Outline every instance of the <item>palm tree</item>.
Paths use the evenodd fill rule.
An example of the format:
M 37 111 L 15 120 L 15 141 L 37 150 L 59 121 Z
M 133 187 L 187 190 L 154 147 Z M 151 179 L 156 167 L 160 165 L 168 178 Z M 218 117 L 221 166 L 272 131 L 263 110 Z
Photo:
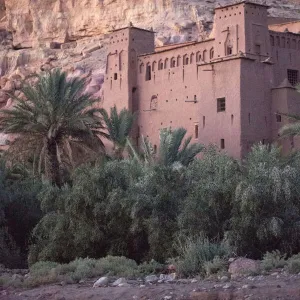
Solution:
M 101 110 L 102 115 L 109 135 L 109 139 L 113 142 L 113 149 L 117 158 L 122 158 L 124 150 L 128 143 L 128 139 L 134 120 L 134 116 L 131 112 L 126 109 L 122 109 L 119 114 L 115 105 L 110 110 L 110 115 L 108 115 L 107 111 L 104 109 Z
M 15 107 L 11 110 L 6 110 L 2 111 L 0 127 L 5 133 L 12 134 L 16 134 L 16 138 L 9 148 L 9 153 L 16 157 L 27 160 L 32 157 L 34 169 L 38 169 L 39 173 L 43 173 L 50 179 L 52 183 L 60 187 L 62 185 L 61 174 L 62 166 L 74 166 L 75 160 L 89 154 L 95 155 L 104 151 L 104 145 L 100 137 L 107 137 L 102 124 L 102 120 L 99 113 L 99 109 L 93 108 L 93 104 L 98 100 L 89 95 L 84 93 L 86 86 L 85 80 L 77 78 L 67 79 L 67 74 L 58 70 L 44 74 L 38 75 L 36 83 L 31 86 L 26 84 L 22 87 L 21 92 L 22 97 L 11 96 L 15 101 Z
M 299 136 L 300 134 L 300 115 L 286 114 L 281 113 L 280 115 L 286 116 L 286 117 L 292 121 L 292 122 L 285 125 L 279 130 L 279 135 L 282 137 Z
M 183 128 L 178 128 L 173 130 L 169 129 L 162 129 L 160 132 L 160 143 L 158 157 L 158 162 L 166 166 L 171 165 L 176 162 L 178 162 L 185 166 L 192 162 L 196 156 L 198 154 L 204 149 L 203 145 L 198 143 L 190 144 L 192 138 L 191 136 L 184 140 L 183 140 L 186 134 L 187 130 Z
M 158 152 L 158 156 L 156 157 L 155 149 L 147 138 L 142 137 L 142 158 L 139 156 L 133 146 L 129 142 L 128 144 L 131 150 L 132 156 L 139 162 L 148 165 L 152 165 L 156 163 L 167 166 L 170 166 L 177 162 L 185 166 L 191 163 L 194 159 L 204 148 L 204 146 L 198 143 L 190 144 L 192 138 L 191 136 L 184 140 L 185 135 L 187 130 L 183 128 L 178 128 L 173 130 L 169 129 L 160 129 L 160 143 Z

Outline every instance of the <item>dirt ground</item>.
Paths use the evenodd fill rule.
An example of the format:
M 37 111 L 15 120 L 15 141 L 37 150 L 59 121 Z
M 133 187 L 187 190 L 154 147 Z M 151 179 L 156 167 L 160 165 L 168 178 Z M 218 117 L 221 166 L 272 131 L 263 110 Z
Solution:
M 180 300 L 227 300 L 240 299 L 255 300 L 259 299 L 270 300 L 276 299 L 277 300 L 300 299 L 300 275 L 285 275 L 272 274 L 274 275 L 250 277 L 225 282 L 204 280 L 193 283 L 189 282 L 191 281 L 148 285 L 148 286 L 133 285 L 126 287 L 106 287 L 92 288 L 94 280 L 80 284 L 75 284 L 62 286 L 60 285 L 50 285 L 28 290 L 20 289 L 4 289 L 0 290 L 0 300 L 53 300 L 83 300 L 87 299 L 92 300 Z

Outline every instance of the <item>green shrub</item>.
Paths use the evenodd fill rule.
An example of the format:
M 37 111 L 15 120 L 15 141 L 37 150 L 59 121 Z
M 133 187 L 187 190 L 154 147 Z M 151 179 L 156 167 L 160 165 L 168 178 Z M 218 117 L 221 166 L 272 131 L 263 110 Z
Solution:
M 49 275 L 49 274 L 51 270 L 56 268 L 59 264 L 55 262 L 45 261 L 41 261 L 36 263 L 30 267 L 30 274 L 33 276 L 37 276 L 35 277 L 42 276 Z
M 158 261 L 152 260 L 149 262 L 144 262 L 138 266 L 138 270 L 141 275 L 157 274 L 158 273 L 162 272 L 164 269 L 164 265 L 157 262 Z
M 137 263 L 133 260 L 129 259 L 125 257 L 120 257 L 108 256 L 97 260 L 96 265 L 96 269 L 100 271 L 101 269 L 102 274 L 105 274 L 113 276 L 126 277 L 133 277 L 138 274 L 138 267 Z
M 216 274 L 222 271 L 224 272 L 227 271 L 228 267 L 228 261 L 227 259 L 223 259 L 217 256 L 215 257 L 214 257 L 212 261 L 210 261 L 204 262 L 204 267 L 206 275 L 209 276 L 213 274 Z
M 296 254 L 298 255 L 294 255 L 288 259 L 287 263 L 286 268 L 287 271 L 292 274 L 296 274 L 300 273 L 300 254 Z
M 224 259 L 229 257 L 231 253 L 231 248 L 227 244 L 222 242 L 220 243 L 210 241 L 206 238 L 202 237 L 199 237 L 195 239 L 187 239 L 184 244 L 179 245 L 179 251 L 180 257 L 177 263 L 178 272 L 185 276 L 193 276 L 199 274 L 205 274 L 205 263 L 215 260 L 216 265 L 218 259 Z M 220 262 L 218 266 L 220 268 Z
M 287 264 L 286 257 L 287 256 L 286 254 L 282 255 L 279 250 L 273 250 L 275 251 L 265 253 L 263 257 L 263 259 L 261 265 L 262 268 L 267 271 L 278 268 L 282 268 Z

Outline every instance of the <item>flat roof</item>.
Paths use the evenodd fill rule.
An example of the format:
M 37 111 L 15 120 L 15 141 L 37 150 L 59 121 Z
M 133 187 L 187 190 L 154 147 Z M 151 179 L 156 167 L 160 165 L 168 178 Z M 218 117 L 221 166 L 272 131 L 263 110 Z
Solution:
M 148 32 L 155 33 L 153 30 L 149 30 L 133 26 L 128 26 L 124 27 L 116 29 L 109 31 L 110 32 L 114 32 L 130 28 L 133 29 L 135 29 Z
M 271 7 L 270 6 L 263 4 L 253 2 L 245 0 L 241 1 L 238 2 L 234 3 L 233 3 L 223 6 L 216 7 L 215 10 L 220 9 L 222 9 L 238 5 L 243 4 L 249 4 L 263 7 L 267 8 Z

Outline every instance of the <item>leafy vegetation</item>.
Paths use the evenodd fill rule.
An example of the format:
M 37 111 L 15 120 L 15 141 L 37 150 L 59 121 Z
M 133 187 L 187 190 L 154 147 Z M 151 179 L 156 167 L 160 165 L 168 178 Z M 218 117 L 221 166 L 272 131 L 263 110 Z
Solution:
M 1 123 L 1 128 L 5 133 L 16 134 L 16 138 L 9 148 L 9 155 L 24 161 L 32 160 L 33 165 L 35 170 L 46 175 L 50 180 L 58 186 L 62 186 L 62 168 L 74 167 L 77 160 L 83 157 L 87 160 L 91 155 L 98 156 L 100 151 L 104 151 L 104 145 L 100 137 L 107 136 L 103 130 L 102 120 L 99 115 L 99 109 L 93 108 L 93 106 L 97 100 L 90 95 L 84 93 L 86 86 L 86 82 L 82 79 L 77 78 L 67 79 L 67 74 L 56 70 L 49 73 L 39 75 L 36 82 L 33 86 L 28 84 L 23 86 L 20 97 L 12 96 L 15 102 L 13 110 L 2 110 Z
M 18 134 L 8 153 L 18 153 L 22 164 L 16 164 L 12 156 L 0 166 L 0 262 L 9 267 L 24 266 L 27 258 L 33 277 L 26 282 L 30 285 L 67 279 L 74 282 L 83 278 L 108 274 L 123 276 L 140 276 L 161 270 L 167 261 L 172 261 L 180 274 L 188 276 L 198 274 L 209 275 L 224 271 L 227 266 L 227 258 L 232 255 L 262 258 L 265 271 L 282 266 L 294 273 L 300 268 L 299 257 L 293 254 L 300 252 L 300 155 L 296 152 L 287 157 L 282 157 L 278 147 L 263 144 L 254 145 L 248 156 L 241 162 L 229 157 L 215 147 L 193 144 L 183 128 L 161 130 L 160 135 L 160 145 L 156 150 L 147 139 L 142 138 L 141 153 L 133 147 L 130 141 L 130 133 L 134 118 L 126 109 L 119 112 L 113 107 L 110 113 L 93 108 L 94 99 L 84 93 L 85 82 L 78 79 L 67 79 L 66 73 L 55 72 L 40 76 L 33 87 L 25 86 L 22 91 L 27 101 L 16 99 L 16 108 L 6 113 L 2 125 L 6 132 Z M 114 155 L 104 157 L 103 137 L 114 143 Z M 125 147 L 129 146 L 128 155 L 124 155 Z M 196 158 L 201 152 L 201 159 Z M 64 176 L 64 169 L 69 176 Z
M 132 128 L 134 120 L 134 115 L 127 110 L 123 108 L 119 114 L 115 105 L 110 111 L 110 115 L 109 116 L 105 109 L 101 109 L 101 113 L 107 129 L 109 135 L 109 139 L 113 142 L 113 148 L 115 157 L 119 159 L 123 157 L 123 153 L 129 141 L 128 138 Z

